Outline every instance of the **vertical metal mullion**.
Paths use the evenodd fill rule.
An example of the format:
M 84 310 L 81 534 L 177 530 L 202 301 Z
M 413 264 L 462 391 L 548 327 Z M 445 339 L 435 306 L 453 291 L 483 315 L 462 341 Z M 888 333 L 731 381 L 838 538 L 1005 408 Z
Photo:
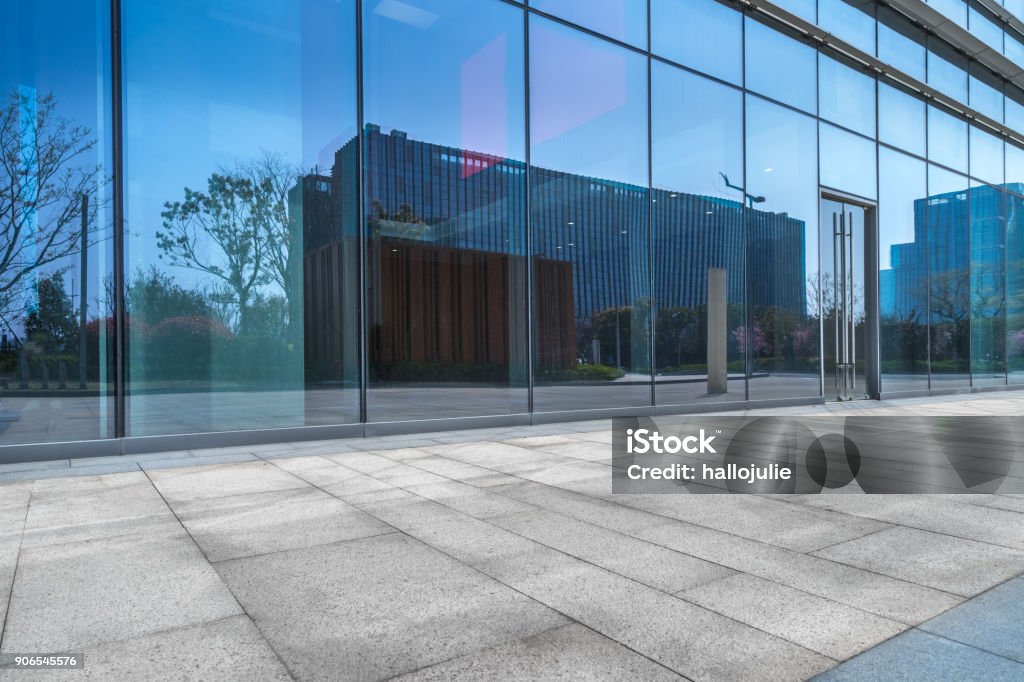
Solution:
M 357 229 L 359 305 L 358 314 L 358 363 L 359 419 L 360 423 L 366 423 L 368 419 L 367 409 L 369 352 L 367 314 L 367 251 L 365 199 L 366 180 L 365 175 L 365 130 L 363 98 L 363 0 L 355 0 L 355 16 L 356 81 L 357 131 L 358 187 L 357 208 L 358 212 Z
M 751 346 L 752 330 L 751 307 L 750 302 L 748 244 L 749 232 L 747 222 L 750 217 L 747 206 L 746 192 L 747 182 L 747 108 L 748 94 L 746 84 L 746 44 L 747 10 L 744 9 L 741 24 L 741 95 L 741 120 L 742 186 L 740 202 L 741 208 L 740 235 L 741 277 L 743 295 L 742 312 L 742 320 L 746 332 L 743 353 L 744 401 L 750 401 L 750 383 L 753 371 Z M 726 354 L 727 367 L 726 385 L 728 389 L 728 355 Z M 728 296 L 726 306 L 726 316 L 728 321 Z
M 532 196 L 531 126 L 530 73 L 531 66 L 530 57 L 530 12 L 524 8 L 522 11 L 523 19 L 524 69 L 524 111 L 525 145 L 524 162 L 525 212 L 523 224 L 525 228 L 526 304 L 526 323 L 527 343 L 526 347 L 527 365 L 527 412 L 532 415 L 535 409 L 534 392 L 535 385 L 534 376 L 535 371 L 534 276 L 534 265 L 532 235 L 533 229 Z
M 112 189 L 114 308 L 115 323 L 114 328 L 114 437 L 122 438 L 127 435 L 126 422 L 127 357 L 126 341 L 125 280 L 123 134 L 122 20 L 120 0 L 110 0 L 111 40 L 111 107 L 112 173 L 113 178 Z
M 656 377 L 656 340 L 657 328 L 656 323 L 658 302 L 655 297 L 654 246 L 654 231 L 653 200 L 654 196 L 653 177 L 653 168 L 652 87 L 652 73 L 651 8 L 651 1 L 647 0 L 647 14 L 646 18 L 647 30 L 647 91 L 646 95 L 647 107 L 647 148 L 648 198 L 647 264 L 648 272 L 648 314 L 649 318 L 648 333 L 649 371 L 651 380 L 650 399 L 652 407 L 657 406 Z

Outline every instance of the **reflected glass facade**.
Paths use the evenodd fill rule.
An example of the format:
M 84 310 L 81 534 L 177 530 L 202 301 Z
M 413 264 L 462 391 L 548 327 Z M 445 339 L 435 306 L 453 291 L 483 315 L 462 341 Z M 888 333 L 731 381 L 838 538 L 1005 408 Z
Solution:
M 876 337 L 874 394 L 999 388 L 1024 383 L 1024 89 L 1021 3 L 928 2 L 947 21 L 932 28 L 908 4 L 841 0 L 777 0 L 754 9 L 724 0 L 360 0 L 59 1 L 43 11 L 29 3 L 5 6 L 0 45 L 0 449 L 81 441 L 139 443 L 147 437 L 279 432 L 295 438 L 513 421 L 827 399 L 835 260 L 822 199 L 856 207 L 873 269 L 854 295 L 865 316 L 859 339 Z M 835 35 L 832 47 L 810 36 Z

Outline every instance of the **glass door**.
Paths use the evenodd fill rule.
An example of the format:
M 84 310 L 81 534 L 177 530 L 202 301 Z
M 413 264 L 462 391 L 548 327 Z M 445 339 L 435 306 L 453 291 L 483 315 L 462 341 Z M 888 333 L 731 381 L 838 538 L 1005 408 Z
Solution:
M 825 399 L 844 401 L 868 397 L 866 382 L 866 335 L 867 318 L 865 302 L 866 265 L 865 254 L 865 209 L 860 206 L 822 198 L 820 243 L 822 272 L 819 282 L 824 343 L 822 352 L 825 371 Z

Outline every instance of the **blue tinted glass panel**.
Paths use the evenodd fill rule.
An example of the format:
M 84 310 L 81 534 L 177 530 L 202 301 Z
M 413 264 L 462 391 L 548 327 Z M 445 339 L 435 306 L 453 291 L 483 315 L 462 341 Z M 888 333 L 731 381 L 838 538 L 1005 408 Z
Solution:
M 1004 98 L 1005 110 L 1005 124 L 1016 131 L 1024 133 L 1024 92 L 1017 88 L 1007 84 Z
M 532 241 L 534 270 L 535 409 L 542 411 L 647 405 L 651 402 L 650 328 L 648 147 L 647 132 L 647 59 L 628 50 L 537 17 L 530 17 L 530 112 Z
M 910 23 L 903 15 L 884 7 L 880 7 L 878 21 L 878 59 L 921 81 L 926 81 L 926 58 L 925 39 L 923 31 Z
M 523 10 L 500 2 L 470 0 L 418 3 L 419 10 L 433 14 L 429 21 L 372 12 L 364 16 L 364 62 L 366 89 L 364 96 L 364 164 L 367 250 L 369 387 L 367 393 L 367 419 L 373 421 L 519 413 L 527 410 L 526 261 L 526 199 Z
M 113 402 L 112 197 L 112 141 L 110 131 L 110 27 L 109 4 L 62 0 L 50 3 L 12 2 L 3 5 L 0 27 L 0 318 L 0 384 L 3 388 L 0 445 L 108 438 L 113 436 Z
M 1004 53 L 1006 57 L 1018 65 L 1024 65 L 1024 39 L 1014 31 L 1010 30 L 1006 30 L 1004 36 Z
M 813 113 L 816 108 L 816 51 L 811 47 L 756 21 L 747 19 L 745 32 L 746 44 L 746 87 L 766 96 Z
M 879 137 L 880 141 L 893 145 L 922 156 L 926 154 L 926 103 L 909 94 L 880 82 L 878 88 L 878 105 Z
M 835 123 L 873 137 L 875 133 L 875 82 L 874 78 L 853 69 L 821 53 L 819 57 L 819 116 Z
M 971 125 L 969 133 L 970 137 L 970 175 L 992 184 L 1002 184 L 1004 173 L 1003 165 L 1004 157 L 1004 144 L 1002 139 Z
M 1009 143 L 1005 144 L 1005 180 L 1007 189 L 1018 193 L 1024 195 L 1024 149 Z
M 1002 41 L 1003 31 L 1001 26 L 997 23 L 993 21 L 989 14 L 981 12 L 972 5 L 969 9 L 969 31 L 975 36 L 987 45 L 993 48 L 998 52 L 1002 52 Z
M 932 5 L 936 10 L 940 12 L 960 26 L 964 28 L 968 28 L 968 18 L 967 3 L 963 0 L 927 0 L 928 4 Z
M 817 231 L 819 194 L 815 119 L 751 96 L 747 97 L 746 167 L 748 201 L 747 222 L 747 271 L 749 298 L 747 302 L 747 326 L 732 332 L 734 337 L 745 343 L 751 363 L 750 398 L 757 399 L 820 395 L 819 354 L 819 323 L 815 315 L 818 270 Z
M 873 141 L 822 122 L 819 129 L 820 141 L 821 185 L 867 198 L 874 198 L 876 194 L 876 145 Z
M 1005 245 L 1006 194 L 996 187 L 972 181 L 969 200 L 970 208 L 970 255 L 971 365 L 973 386 L 998 386 L 1006 384 L 1006 280 Z
M 742 14 L 714 0 L 651 0 L 652 52 L 684 65 L 728 81 L 739 84 L 742 80 Z
M 646 3 L 633 0 L 529 0 L 529 5 L 534 8 L 562 18 L 613 38 L 640 47 L 647 48 L 647 28 Z
M 819 0 L 819 25 L 855 47 L 871 55 L 875 55 L 875 7 L 877 3 L 872 0 Z
M 358 225 L 354 2 L 323 0 L 282 3 L 274 1 L 180 0 L 156 3 L 134 0 L 124 2 L 126 224 L 129 392 L 128 435 L 236 430 L 353 422 L 359 419 L 357 380 Z
M 926 184 L 926 166 L 924 162 L 882 147 L 879 151 L 879 298 L 882 382 L 882 391 L 891 392 L 926 389 L 928 385 L 928 334 Z
M 928 52 L 928 84 L 947 95 L 963 102 L 967 101 L 968 93 L 968 80 L 966 59 L 954 54 L 950 54 L 944 48 L 941 53 L 931 49 Z
M 656 311 L 656 391 L 658 404 L 737 400 L 745 400 L 744 349 L 727 335 L 725 344 L 713 344 L 709 352 L 708 319 L 718 306 L 725 306 L 727 331 L 743 327 L 743 208 L 742 95 L 738 90 L 657 62 L 652 67 L 653 268 Z M 709 301 L 709 277 L 721 277 L 725 284 L 725 294 Z M 708 379 L 708 361 L 720 374 Z M 719 353 L 717 363 L 708 353 Z
M 970 280 L 968 230 L 969 224 L 968 182 L 966 177 L 929 165 L 929 185 L 926 213 L 929 260 L 929 287 L 931 370 L 932 388 L 962 387 L 969 384 L 970 360 Z
M 806 19 L 812 22 L 816 22 L 816 0 L 776 0 L 775 4 L 799 17 Z
M 928 109 L 928 124 L 929 156 L 930 160 L 960 171 L 967 172 L 968 162 L 968 155 L 967 122 L 941 110 L 929 104 Z
M 1002 122 L 1004 118 L 1003 99 L 1002 90 L 986 81 L 995 81 L 994 77 L 985 80 L 971 75 L 970 80 L 970 100 L 969 104 L 983 114 L 997 121 Z

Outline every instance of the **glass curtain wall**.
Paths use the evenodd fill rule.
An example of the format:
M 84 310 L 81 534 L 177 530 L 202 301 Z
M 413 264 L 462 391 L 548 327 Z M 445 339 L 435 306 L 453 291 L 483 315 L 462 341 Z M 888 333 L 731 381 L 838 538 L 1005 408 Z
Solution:
M 359 420 L 357 381 L 357 172 L 354 3 L 350 0 L 253 1 L 242 4 L 228 0 L 172 0 L 161 2 L 123 1 L 126 301 L 128 358 L 128 436 L 346 423 Z
M 4 3 L 0 25 L 0 397 L 0 445 L 107 438 L 114 436 L 113 371 L 113 298 L 112 143 L 110 127 L 110 3 L 88 3 L 60 0 L 50 3 Z
M 530 19 L 530 69 L 531 227 L 534 280 L 535 410 L 544 411 L 640 406 L 651 404 L 651 302 L 649 256 L 650 240 L 648 178 L 648 60 L 639 54 L 534 15 Z
M 367 417 L 371 422 L 527 412 L 527 384 L 525 95 L 523 10 L 496 0 L 414 0 L 401 12 L 391 12 L 384 3 L 364 13 L 364 156 L 369 374 Z M 539 266 L 546 273 L 566 273 L 560 253 Z M 573 292 L 566 287 L 561 303 L 568 305 Z

